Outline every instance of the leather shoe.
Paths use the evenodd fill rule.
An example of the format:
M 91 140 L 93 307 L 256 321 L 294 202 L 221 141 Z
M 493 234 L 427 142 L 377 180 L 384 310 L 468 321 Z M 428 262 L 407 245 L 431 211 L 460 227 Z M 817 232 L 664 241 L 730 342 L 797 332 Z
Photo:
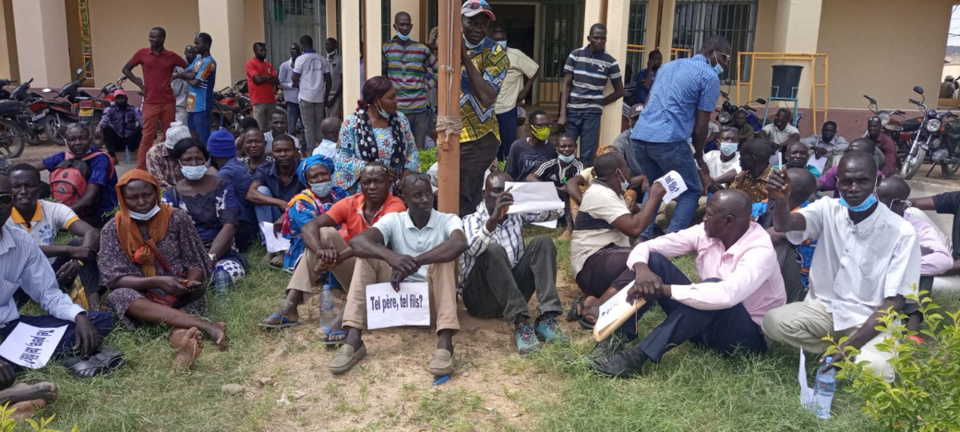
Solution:
M 591 365 L 592 369 L 601 374 L 609 377 L 620 378 L 627 378 L 639 374 L 647 357 L 639 346 L 635 346 L 615 354 L 594 360 Z

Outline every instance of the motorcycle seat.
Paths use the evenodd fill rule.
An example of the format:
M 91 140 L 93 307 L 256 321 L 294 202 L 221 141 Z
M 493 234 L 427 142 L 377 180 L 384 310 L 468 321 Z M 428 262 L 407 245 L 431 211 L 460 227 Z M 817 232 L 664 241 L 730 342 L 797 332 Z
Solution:
M 960 134 L 960 121 L 955 120 L 947 123 L 946 126 L 949 134 L 953 135 L 957 135 Z
M 918 130 L 920 127 L 920 122 L 914 119 L 904 120 L 901 124 L 903 132 L 910 132 Z
M 6 114 L 15 113 L 21 111 L 22 107 L 21 102 L 12 100 L 5 100 L 0 102 L 0 114 Z

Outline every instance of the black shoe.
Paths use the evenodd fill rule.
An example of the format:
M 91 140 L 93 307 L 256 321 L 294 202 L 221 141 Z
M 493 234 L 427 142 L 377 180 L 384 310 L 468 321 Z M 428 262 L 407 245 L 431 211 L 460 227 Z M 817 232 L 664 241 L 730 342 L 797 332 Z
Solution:
M 643 365 L 647 358 L 638 345 L 622 351 L 616 354 L 594 360 L 591 365 L 592 369 L 605 376 L 617 378 L 627 378 L 636 375 L 640 373 Z
M 591 351 L 589 357 L 595 360 L 600 359 L 618 354 L 625 348 L 626 342 L 614 334 L 609 337 L 605 340 L 597 344 Z

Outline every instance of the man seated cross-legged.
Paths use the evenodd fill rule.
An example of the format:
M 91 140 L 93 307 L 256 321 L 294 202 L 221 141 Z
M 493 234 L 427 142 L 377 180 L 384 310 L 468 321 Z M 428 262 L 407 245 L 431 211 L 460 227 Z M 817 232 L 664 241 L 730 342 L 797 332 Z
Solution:
M 357 259 L 343 315 L 343 326 L 348 332 L 345 342 L 328 367 L 333 374 L 347 373 L 366 353 L 366 347 L 361 339 L 361 333 L 367 322 L 366 291 L 369 284 L 390 282 L 397 291 L 402 281 L 425 282 L 429 285 L 429 300 L 431 320 L 436 326 L 438 338 L 437 349 L 427 369 L 436 376 L 448 375 L 454 371 L 453 345 L 452 337 L 459 328 L 456 299 L 457 275 L 457 259 L 468 247 L 460 219 L 454 214 L 442 213 L 433 209 L 434 195 L 428 174 L 408 174 L 398 185 L 407 211 L 385 215 L 370 228 L 354 237 L 349 243 Z
M 667 318 L 635 346 L 625 349 L 614 340 L 597 350 L 607 356 L 594 359 L 593 368 L 599 373 L 613 377 L 626 377 L 639 373 L 646 359 L 658 363 L 666 351 L 688 340 L 706 348 L 728 355 L 737 352 L 752 354 L 765 353 L 767 346 L 759 324 L 768 311 L 785 303 L 785 292 L 776 257 L 769 235 L 757 224 L 751 221 L 751 200 L 744 191 L 722 190 L 712 196 L 701 224 L 639 244 L 632 251 L 626 264 L 636 275 L 621 276 L 613 285 L 622 286 L 635 282 L 626 296 L 631 300 L 647 299 L 647 303 L 640 308 L 636 318 L 646 312 L 656 301 L 667 314 Z M 668 258 L 697 252 L 697 269 L 701 282 L 693 284 Z M 628 340 L 637 336 L 631 331 L 636 328 L 635 318 L 631 318 L 618 330 Z

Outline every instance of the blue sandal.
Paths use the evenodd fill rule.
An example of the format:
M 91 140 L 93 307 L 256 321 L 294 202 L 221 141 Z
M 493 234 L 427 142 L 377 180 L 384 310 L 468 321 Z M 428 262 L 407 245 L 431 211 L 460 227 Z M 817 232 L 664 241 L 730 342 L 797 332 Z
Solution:
M 299 325 L 302 324 L 298 321 L 294 321 L 282 315 L 278 314 L 273 314 L 268 317 L 264 320 L 259 323 L 261 327 L 273 329 L 280 329 Z M 271 324 L 264 322 L 273 319 L 278 319 L 281 321 L 277 324 Z
M 323 328 L 325 335 L 325 337 L 320 340 L 320 344 L 327 346 L 335 346 L 342 345 L 344 342 L 348 333 L 346 330 L 340 330 L 331 332 L 327 329 Z M 331 338 L 336 336 L 342 336 L 342 338 L 337 340 L 332 340 Z

